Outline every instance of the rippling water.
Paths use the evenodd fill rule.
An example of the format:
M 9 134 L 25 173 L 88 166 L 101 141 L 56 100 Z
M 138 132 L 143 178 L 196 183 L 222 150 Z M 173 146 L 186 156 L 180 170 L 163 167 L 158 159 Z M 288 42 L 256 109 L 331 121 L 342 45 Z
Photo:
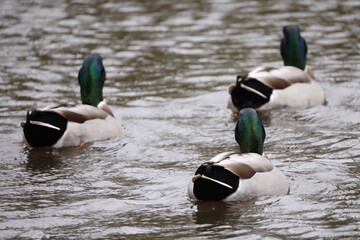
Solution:
M 0 4 L 0 130 L 1 134 L 0 191 L 0 238 L 65 239 L 331 239 L 356 239 L 360 237 L 360 165 L 360 97 L 359 93 L 360 69 L 359 43 L 360 21 L 360 2 L 355 0 L 335 1 L 237 1 L 233 0 L 205 1 L 88 1 L 78 0 L 40 1 L 3 0 Z M 188 200 L 186 193 L 187 183 L 198 166 L 216 154 L 237 148 L 233 135 L 234 123 L 226 107 L 227 95 L 226 90 L 237 74 L 244 73 L 259 65 L 282 66 L 279 49 L 283 25 L 296 22 L 301 28 L 309 48 L 308 62 L 322 83 L 327 99 L 327 105 L 301 110 L 274 110 L 261 113 L 267 134 L 265 151 L 289 179 L 291 188 L 290 195 L 279 197 L 266 197 L 242 204 L 208 203 L 194 203 Z M 26 110 L 55 103 L 79 102 L 79 89 L 76 78 L 84 56 L 93 52 L 101 54 L 109 77 L 104 92 L 116 116 L 123 124 L 127 134 L 125 138 L 93 143 L 81 148 L 51 149 L 29 149 L 23 146 L 19 122 L 24 119 Z

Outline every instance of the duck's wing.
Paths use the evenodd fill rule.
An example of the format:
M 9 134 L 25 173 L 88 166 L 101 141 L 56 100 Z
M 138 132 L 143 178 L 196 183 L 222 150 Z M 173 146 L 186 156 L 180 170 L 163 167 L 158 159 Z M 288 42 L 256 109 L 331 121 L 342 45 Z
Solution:
M 305 72 L 311 79 L 316 80 L 317 80 L 315 75 L 314 72 L 310 66 L 306 66 L 305 71 L 304 69 Z
M 246 79 L 255 79 L 274 89 L 283 89 L 295 83 L 308 83 L 312 80 L 307 73 L 298 68 L 290 66 L 285 66 L 280 68 L 264 67 L 259 67 L 255 69 L 248 73 Z
M 110 107 L 106 102 L 105 100 L 101 101 L 97 106 L 97 108 L 98 108 L 106 112 L 110 115 L 115 118 L 114 114 L 113 113 L 110 108 Z
M 104 111 L 103 110 L 93 106 L 84 104 L 79 104 L 81 105 L 69 106 L 59 106 L 51 108 L 47 108 L 39 109 L 39 111 L 50 112 L 56 112 L 70 121 L 80 123 L 82 123 L 88 120 L 97 119 L 105 119 L 108 115 L 108 113 Z
M 208 163 L 211 164 L 221 166 L 233 173 L 241 178 L 247 179 L 252 177 L 256 172 L 267 172 L 273 170 L 274 166 L 271 162 L 265 155 L 261 155 L 254 153 L 248 153 L 244 154 L 231 152 L 226 152 L 218 155 L 211 159 Z

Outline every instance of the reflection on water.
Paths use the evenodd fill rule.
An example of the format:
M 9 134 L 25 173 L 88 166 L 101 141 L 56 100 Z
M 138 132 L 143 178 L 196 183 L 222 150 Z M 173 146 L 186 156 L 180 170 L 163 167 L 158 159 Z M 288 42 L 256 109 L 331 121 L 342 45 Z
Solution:
M 29 170 L 35 171 L 44 172 L 61 167 L 62 163 L 61 162 L 61 157 L 58 157 L 60 156 L 53 153 L 52 153 L 51 149 L 44 149 L 40 148 L 42 149 L 30 149 L 28 153 L 28 159 L 26 162 L 26 169 Z
M 360 76 L 359 65 L 359 23 L 360 5 L 357 0 L 292 2 L 215 0 L 211 1 L 119 1 L 37 1 L 5 0 L 0 3 L 0 132 L 0 160 L 0 238 L 103 239 L 217 239 L 224 238 L 245 239 L 284 238 L 299 239 L 359 239 L 360 207 L 359 179 L 360 141 L 360 101 L 358 90 Z M 222 152 L 237 149 L 233 134 L 235 119 L 226 108 L 227 87 L 238 76 L 262 64 L 277 67 L 282 65 L 279 49 L 282 27 L 290 23 L 298 23 L 309 46 L 308 60 L 326 93 L 327 105 L 306 109 L 284 109 L 259 112 L 267 133 L 264 149 L 276 166 L 284 172 L 290 181 L 291 192 L 287 196 L 256 199 L 248 203 L 190 202 L 186 195 L 186 186 L 196 168 L 203 162 Z M 76 79 L 83 57 L 93 51 L 102 55 L 109 79 L 105 83 L 104 95 L 126 130 L 126 138 L 93 143 L 81 148 L 49 149 L 28 149 L 21 144 L 21 130 L 17 125 L 25 116 L 27 110 L 56 103 L 78 103 L 80 94 Z
M 47 172 L 57 171 L 59 169 L 70 167 L 72 163 L 67 161 L 70 159 L 75 159 L 85 157 L 86 152 L 90 149 L 91 142 L 83 147 L 77 148 L 72 148 L 72 147 L 60 149 L 50 148 L 36 148 L 28 149 L 30 148 L 25 148 L 27 159 L 25 160 L 26 164 L 26 169 L 30 171 L 42 173 Z
M 236 219 L 240 222 L 247 221 L 242 217 L 250 212 L 255 215 L 255 211 L 260 210 L 258 207 L 254 208 L 254 200 L 256 199 L 244 202 L 206 202 L 202 201 L 196 202 L 195 207 L 196 205 L 196 212 L 192 215 L 194 215 L 194 222 L 198 224 L 211 224 L 220 225 L 227 221 L 227 217 L 231 222 L 231 219 Z

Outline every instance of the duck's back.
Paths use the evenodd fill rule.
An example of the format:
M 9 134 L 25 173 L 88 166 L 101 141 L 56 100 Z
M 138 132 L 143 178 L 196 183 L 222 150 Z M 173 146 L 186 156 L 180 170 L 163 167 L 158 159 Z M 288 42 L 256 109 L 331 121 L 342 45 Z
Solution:
M 252 198 L 263 196 L 271 196 L 286 195 L 289 191 L 289 185 L 285 175 L 277 168 L 275 166 L 272 171 L 268 172 L 259 172 L 255 174 L 252 178 L 246 179 L 239 179 L 239 185 L 237 191 L 230 195 L 225 199 L 228 201 L 244 201 L 248 200 Z
M 309 84 L 298 83 L 294 84 L 282 90 L 274 90 L 269 102 L 265 104 L 258 109 L 267 109 L 287 107 L 294 108 L 305 108 L 324 104 L 325 98 L 323 91 L 320 85 L 317 81 L 313 80 Z
M 109 139 L 109 138 L 122 137 L 124 136 L 124 131 L 122 127 L 118 121 L 114 118 L 109 115 L 104 119 L 96 119 L 88 120 L 82 123 L 72 122 L 68 122 L 67 130 L 64 134 L 62 138 L 53 146 L 55 147 L 78 146 L 82 143 L 97 141 Z

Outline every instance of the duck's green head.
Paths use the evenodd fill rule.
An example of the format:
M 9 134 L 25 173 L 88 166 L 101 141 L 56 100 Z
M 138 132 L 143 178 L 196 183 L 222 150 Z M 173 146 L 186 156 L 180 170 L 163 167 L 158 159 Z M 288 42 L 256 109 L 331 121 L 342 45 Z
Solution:
M 262 155 L 263 151 L 263 147 L 265 136 L 266 136 L 264 128 L 258 117 L 258 116 L 255 110 L 251 108 L 245 108 L 240 111 L 239 115 L 239 119 L 236 125 L 235 132 L 235 138 L 240 147 L 241 153 L 251 153 L 249 152 L 256 153 Z
M 281 55 L 283 59 L 285 66 L 292 66 L 297 67 L 303 70 L 305 69 L 306 63 L 307 49 L 307 45 L 305 40 L 300 34 L 300 28 L 296 25 L 288 25 L 283 28 L 283 33 L 284 35 L 280 47 L 281 51 Z
M 105 69 L 103 65 L 101 56 L 97 54 L 90 54 L 84 58 L 83 63 L 78 75 L 78 81 L 80 85 L 81 91 L 81 99 L 83 104 L 86 104 L 96 106 L 102 101 L 103 101 L 103 97 L 102 92 L 104 83 L 106 78 L 106 74 Z

